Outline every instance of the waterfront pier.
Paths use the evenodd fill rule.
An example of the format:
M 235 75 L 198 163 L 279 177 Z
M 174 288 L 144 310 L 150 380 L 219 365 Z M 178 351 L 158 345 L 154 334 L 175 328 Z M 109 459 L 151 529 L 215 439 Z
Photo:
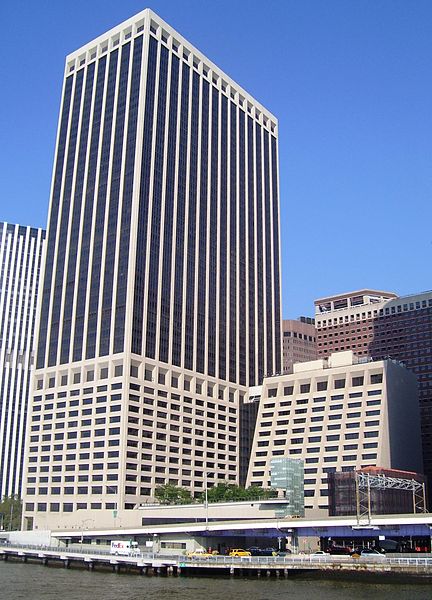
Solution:
M 228 575 L 244 574 L 260 577 L 267 576 L 286 577 L 297 572 L 315 572 L 364 573 L 432 576 L 432 557 L 427 556 L 415 557 L 387 556 L 378 561 L 367 557 L 355 558 L 350 556 L 312 555 L 300 555 L 253 557 L 235 557 L 216 555 L 211 557 L 165 556 L 140 553 L 136 556 L 116 556 L 104 551 L 87 550 L 82 548 L 65 548 L 0 545 L 0 559 L 6 560 L 38 563 L 45 565 L 62 565 L 66 568 L 76 567 L 90 570 L 109 568 L 116 572 L 126 570 L 147 575 L 185 575 L 200 572 Z

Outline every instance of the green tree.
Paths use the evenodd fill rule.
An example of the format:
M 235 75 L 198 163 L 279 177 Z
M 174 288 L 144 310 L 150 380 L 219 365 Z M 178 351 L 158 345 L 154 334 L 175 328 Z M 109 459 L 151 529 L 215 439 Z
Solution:
M 268 499 L 277 497 L 277 490 L 270 488 L 263 488 L 253 485 L 245 490 L 246 499 L 251 500 L 264 499 Z
M 251 500 L 265 499 L 277 496 L 277 491 L 270 489 L 266 489 L 256 486 L 252 486 L 247 488 L 226 482 L 222 482 L 212 487 L 208 488 L 207 492 L 208 502 L 234 501 Z M 202 502 L 205 498 L 205 493 L 199 495 Z
M 13 495 L 9 496 L 4 496 L 0 504 L 0 529 L 3 529 L 7 531 L 14 530 L 19 530 L 21 527 L 22 503 L 21 498 L 17 495 Z
M 230 501 L 238 501 L 244 499 L 244 488 L 227 482 L 222 482 L 208 489 L 207 493 L 209 502 Z
M 185 488 L 180 487 L 170 484 L 166 484 L 157 487 L 155 491 L 155 495 L 158 500 L 163 504 L 179 504 L 188 503 L 192 502 L 192 498 L 189 490 Z

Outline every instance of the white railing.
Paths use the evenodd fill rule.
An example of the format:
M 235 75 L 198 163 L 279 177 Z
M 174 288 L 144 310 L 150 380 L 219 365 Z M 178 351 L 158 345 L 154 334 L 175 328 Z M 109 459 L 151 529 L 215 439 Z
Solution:
M 179 565 L 226 566 L 234 567 L 239 566 L 243 567 L 260 565 L 271 567 L 287 568 L 291 566 L 318 567 L 322 565 L 338 565 L 355 566 L 359 564 L 377 567 L 395 566 L 404 567 L 432 567 L 432 557 L 392 557 L 380 556 L 376 558 L 365 556 L 358 558 L 350 556 L 319 555 L 259 556 L 233 557 L 222 555 L 215 555 L 206 557 L 178 555 L 164 555 L 159 553 L 141 552 L 135 556 L 115 556 L 111 554 L 109 549 L 94 549 L 88 548 L 30 545 L 0 544 L 0 552 L 28 552 L 34 555 L 48 553 L 52 555 L 97 556 L 136 562 L 143 560 L 150 561 L 164 561 L 175 562 Z

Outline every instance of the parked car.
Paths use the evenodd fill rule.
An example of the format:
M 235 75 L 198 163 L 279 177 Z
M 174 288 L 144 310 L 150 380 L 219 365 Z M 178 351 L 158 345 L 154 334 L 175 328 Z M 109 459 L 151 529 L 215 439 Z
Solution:
M 352 553 L 352 557 L 355 558 L 364 558 L 370 560 L 386 560 L 386 556 L 380 552 L 374 549 L 368 548 L 360 548 L 362 549 L 358 549 Z
M 248 550 L 247 550 L 236 548 L 237 549 L 233 549 L 229 552 L 229 556 L 234 557 L 244 557 L 251 556 L 251 552 Z
M 351 548 L 346 546 L 330 546 L 328 549 L 328 553 L 332 555 L 350 555 L 352 552 Z
M 319 550 L 310 554 L 310 557 L 315 557 L 320 558 L 318 557 L 328 556 L 328 553 L 324 552 L 326 551 Z
M 217 553 L 214 552 L 210 553 L 205 550 L 202 550 L 198 549 L 194 551 L 190 551 L 186 553 L 186 556 L 190 557 L 201 558 L 208 558 L 213 556 L 218 553 L 216 552 Z
M 388 552 L 394 552 L 392 553 L 402 552 L 403 548 L 402 549 L 402 544 L 398 541 L 390 539 L 385 539 L 387 540 L 380 540 L 377 545 L 378 546 L 379 544 L 378 550 L 383 553 Z
M 277 550 L 273 547 L 269 547 L 263 548 L 253 546 L 253 547 L 248 548 L 247 551 L 253 556 L 277 556 L 278 554 Z

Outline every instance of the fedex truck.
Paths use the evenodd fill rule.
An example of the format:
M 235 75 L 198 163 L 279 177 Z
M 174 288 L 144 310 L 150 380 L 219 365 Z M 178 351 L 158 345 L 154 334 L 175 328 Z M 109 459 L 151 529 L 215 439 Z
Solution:
M 134 541 L 114 540 L 116 541 L 111 541 L 110 553 L 116 555 L 131 556 L 135 556 L 139 554 L 139 550 L 138 543 Z

